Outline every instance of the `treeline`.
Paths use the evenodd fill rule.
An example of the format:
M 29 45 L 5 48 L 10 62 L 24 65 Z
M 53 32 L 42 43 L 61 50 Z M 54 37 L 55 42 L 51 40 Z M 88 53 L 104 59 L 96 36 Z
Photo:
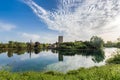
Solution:
M 108 41 L 105 43 L 102 38 L 101 38 L 97 36 L 92 36 L 94 37 L 91 37 L 90 41 L 82 41 L 68 42 L 60 43 L 58 47 L 56 48 L 61 49 L 100 49 L 104 47 L 113 47 L 120 48 L 120 39 L 117 39 L 119 40 L 115 42 L 109 41 Z
M 104 45 L 104 47 L 115 47 L 120 48 L 120 41 L 115 42 L 109 41 L 107 41 Z
M 47 49 L 50 44 L 45 44 L 37 42 L 33 43 L 27 42 L 28 43 L 22 42 L 10 41 L 7 43 L 0 43 L 0 48 L 4 48 L 9 49 L 9 48 L 18 49 Z
M 26 42 L 28 43 L 22 42 L 10 41 L 7 43 L 0 43 L 0 48 L 5 48 L 10 49 L 8 48 L 21 49 L 46 49 L 50 48 L 53 49 L 51 48 L 58 49 L 74 49 L 72 50 L 77 49 L 100 49 L 104 47 L 115 47 L 120 48 L 120 40 L 117 41 L 119 42 L 113 42 L 109 41 L 106 43 L 104 43 L 103 39 L 97 36 L 93 36 L 89 41 L 82 41 L 68 42 L 58 43 L 54 44 L 56 45 L 56 47 L 52 47 L 53 44 L 51 44 L 45 43 L 47 44 L 38 42 L 33 43 L 31 42 Z
M 96 36 L 92 36 L 94 37 L 91 37 L 90 41 L 82 41 L 68 42 L 60 43 L 58 47 L 58 49 L 74 49 L 72 50 L 77 49 L 99 49 L 103 48 L 104 42 L 102 38 Z

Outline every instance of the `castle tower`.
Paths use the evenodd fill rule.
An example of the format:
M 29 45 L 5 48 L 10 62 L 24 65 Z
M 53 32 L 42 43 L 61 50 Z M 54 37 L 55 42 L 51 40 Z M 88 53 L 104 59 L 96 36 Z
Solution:
M 58 36 L 58 43 L 63 43 L 63 36 Z

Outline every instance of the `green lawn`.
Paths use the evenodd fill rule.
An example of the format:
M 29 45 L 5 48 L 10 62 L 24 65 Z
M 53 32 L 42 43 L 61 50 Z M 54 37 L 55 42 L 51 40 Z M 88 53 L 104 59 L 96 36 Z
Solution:
M 30 72 L 18 73 L 14 73 L 6 71 L 0 71 L 0 80 L 120 80 L 120 66 L 119 64 L 115 64 L 113 65 L 107 65 L 99 67 L 93 67 L 88 69 L 82 68 L 81 68 L 77 70 L 69 71 L 68 73 L 64 74 L 63 73 L 48 71 L 50 72 Z

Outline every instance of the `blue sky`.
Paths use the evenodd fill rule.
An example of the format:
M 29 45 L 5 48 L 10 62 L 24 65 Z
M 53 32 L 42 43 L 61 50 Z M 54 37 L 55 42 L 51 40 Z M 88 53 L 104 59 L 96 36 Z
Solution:
M 91 0 L 93 1 L 87 0 L 0 0 L 0 42 L 6 42 L 11 40 L 16 41 L 23 41 L 27 42 L 32 39 L 33 41 L 48 42 L 46 43 L 52 42 L 56 42 L 57 40 L 57 36 L 59 35 L 63 35 L 65 41 L 84 40 L 88 40 L 94 35 L 100 36 L 101 37 L 106 41 L 110 40 L 112 41 L 116 41 L 116 40 L 120 35 L 120 8 L 120 2 L 119 0 L 115 2 L 114 0 L 109 1 L 109 0 L 102 1 L 98 0 Z
M 30 40 L 31 39 L 33 39 L 33 41 L 38 41 L 45 42 L 45 41 L 50 42 L 54 40 L 49 41 L 47 40 L 44 41 L 44 40 L 45 39 L 47 39 L 47 37 L 57 37 L 58 32 L 56 31 L 55 31 L 48 29 L 47 25 L 39 19 L 25 3 L 24 4 L 22 0 L 0 0 L 0 27 L 1 25 L 0 30 L 1 28 L 0 33 L 0 38 L 1 36 L 0 40 L 1 42 L 5 42 L 10 40 L 19 41 L 26 41 L 26 42 Z M 57 5 L 53 5 L 55 4 L 55 0 L 42 0 L 44 1 L 35 0 L 38 4 L 43 6 L 44 8 L 48 10 L 52 10 Z M 39 39 L 41 38 L 45 38 L 44 39 Z M 52 5 L 51 5 L 52 3 L 54 4 Z M 35 38 L 33 37 L 36 36 Z M 42 36 L 47 36 L 45 37 Z M 30 36 L 31 34 L 31 38 Z

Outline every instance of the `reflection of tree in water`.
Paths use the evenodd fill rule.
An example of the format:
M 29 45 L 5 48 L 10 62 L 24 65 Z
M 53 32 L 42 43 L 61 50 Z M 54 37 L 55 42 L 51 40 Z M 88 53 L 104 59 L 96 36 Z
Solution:
M 104 51 L 102 50 L 96 50 L 98 51 L 94 51 L 94 55 L 92 59 L 95 63 L 98 63 L 104 60 L 105 58 Z
M 58 50 L 56 50 L 52 49 L 51 52 L 54 53 L 58 53 Z
M 8 50 L 4 48 L 0 48 L 0 54 L 8 52 L 6 51 Z
M 63 61 L 64 57 L 62 56 L 72 56 L 77 55 L 88 56 L 92 56 L 92 60 L 97 63 L 98 63 L 104 60 L 105 57 L 104 52 L 103 50 L 51 50 L 53 54 L 54 53 L 58 53 L 58 59 L 59 61 Z M 15 54 L 20 55 L 25 54 L 26 51 L 29 55 L 30 53 L 30 58 L 32 53 L 38 54 L 42 51 L 49 51 L 45 49 L 2 49 L 1 51 L 0 49 L 1 53 L 7 52 L 9 53 L 7 53 L 8 57 L 12 57 L 14 53 Z
M 41 49 L 34 49 L 34 53 L 37 54 L 38 54 L 43 50 Z
M 19 50 L 15 50 L 15 53 L 18 55 L 24 54 L 26 51 L 25 49 L 21 49 Z
M 12 51 L 14 50 L 9 49 L 7 55 L 8 57 L 12 57 L 14 52 Z
M 23 49 L 9 49 L 7 50 L 8 54 L 7 52 L 8 57 L 12 57 L 14 53 L 15 54 L 20 55 L 25 53 L 27 51 Z
M 63 61 L 64 58 L 62 54 L 58 54 L 58 57 L 59 61 Z
M 6 52 L 7 52 L 7 56 L 9 57 L 13 57 L 13 54 L 20 55 L 27 53 L 26 52 L 30 54 L 31 56 L 31 53 L 39 54 L 39 53 L 44 50 L 40 49 L 16 49 L 10 48 L 8 49 L 0 49 L 0 54 L 2 54 Z
M 93 61 L 98 63 L 104 60 L 105 58 L 104 51 L 102 50 L 59 50 L 55 51 L 51 51 L 55 53 L 58 52 L 58 55 L 59 61 L 63 61 L 63 56 L 72 56 L 77 55 L 88 56 L 92 56 L 92 59 Z

